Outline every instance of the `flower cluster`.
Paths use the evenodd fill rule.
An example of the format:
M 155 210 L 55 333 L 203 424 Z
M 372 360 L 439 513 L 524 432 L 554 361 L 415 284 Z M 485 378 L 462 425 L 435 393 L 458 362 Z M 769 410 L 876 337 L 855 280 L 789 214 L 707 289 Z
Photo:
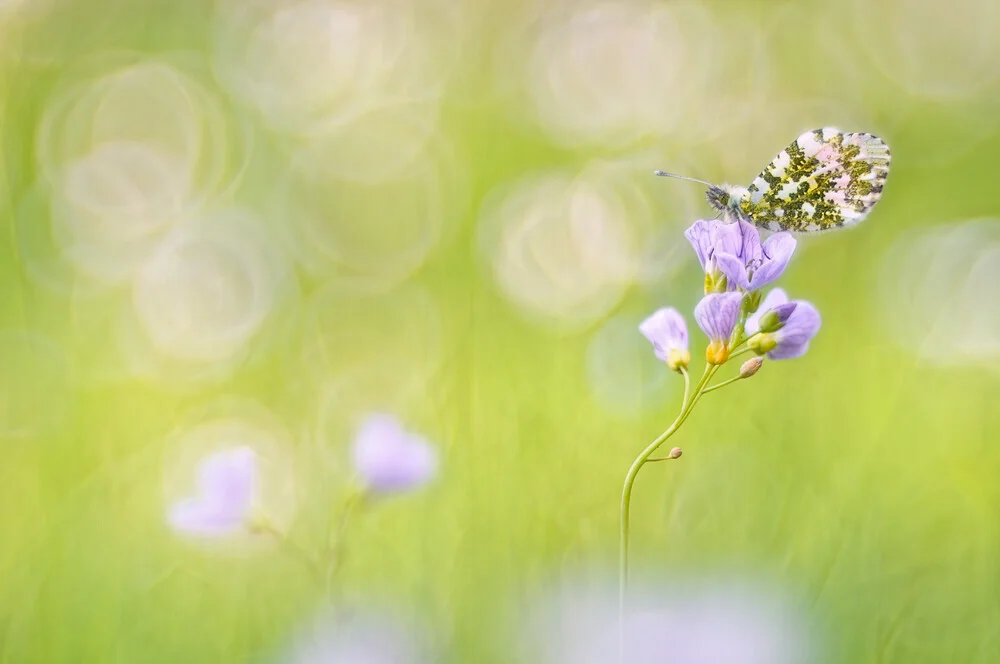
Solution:
M 304 546 L 290 536 L 290 529 L 272 521 L 265 498 L 274 491 L 262 491 L 268 483 L 263 476 L 260 462 L 266 460 L 253 446 L 246 445 L 224 448 L 202 458 L 196 466 L 196 489 L 185 498 L 171 504 L 167 511 L 167 520 L 172 529 L 180 534 L 208 540 L 219 540 L 237 536 L 261 536 L 274 538 L 296 557 L 307 565 L 325 594 L 329 594 L 335 570 L 340 566 L 343 556 L 345 529 L 348 520 L 377 499 L 417 490 L 434 480 L 438 470 L 438 455 L 434 447 L 423 437 L 407 430 L 395 416 L 383 413 L 367 415 L 356 431 L 351 451 L 354 479 L 346 485 L 347 495 L 318 542 Z
M 257 453 L 247 445 L 215 452 L 200 461 L 197 468 L 197 491 L 195 495 L 173 504 L 167 512 L 168 523 L 178 532 L 208 537 L 220 537 L 261 528 L 266 524 L 257 504 L 259 476 Z M 352 448 L 353 465 L 363 493 L 373 495 L 390 495 L 417 489 L 431 481 L 437 471 L 437 455 L 429 443 L 422 437 L 407 431 L 393 415 L 377 413 L 366 417 L 357 431 Z
M 796 358 L 804 354 L 821 325 L 820 315 L 814 306 L 803 300 L 790 300 L 782 289 L 774 288 L 763 298 L 761 290 L 779 278 L 790 261 L 796 245 L 796 239 L 788 233 L 777 233 L 762 242 L 757 229 L 743 219 L 732 223 L 715 220 L 698 220 L 685 233 L 705 273 L 705 294 L 694 310 L 695 321 L 709 339 L 705 354 L 709 365 L 720 366 L 736 355 L 749 351 L 773 360 Z M 687 328 L 683 317 L 672 307 L 656 311 L 640 325 L 640 331 L 652 343 L 656 355 L 673 370 L 684 371 L 690 361 Z

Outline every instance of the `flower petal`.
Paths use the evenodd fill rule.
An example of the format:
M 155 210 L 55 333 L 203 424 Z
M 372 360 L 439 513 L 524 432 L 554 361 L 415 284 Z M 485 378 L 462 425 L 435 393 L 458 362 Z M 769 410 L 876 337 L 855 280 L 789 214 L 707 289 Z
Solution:
M 791 234 L 783 232 L 771 236 L 762 244 L 762 262 L 754 272 L 750 281 L 752 290 L 761 288 L 771 283 L 779 277 L 786 268 L 796 247 L 797 242 Z
M 789 302 L 786 292 L 780 288 L 774 288 L 768 292 L 755 313 L 749 316 L 746 322 L 745 329 L 747 336 L 751 336 L 759 331 L 759 320 L 764 314 L 779 305 Z
M 202 497 L 209 499 L 228 511 L 248 513 L 252 505 L 257 468 L 255 451 L 245 445 L 215 453 L 204 459 L 198 466 L 199 486 Z
M 803 355 L 808 349 L 810 340 L 817 334 L 821 326 L 821 318 L 819 313 L 813 305 L 806 301 L 796 301 L 790 304 L 796 305 L 789 314 L 784 326 L 773 334 L 778 346 L 768 353 L 770 359 L 791 359 Z
M 698 220 L 687 229 L 684 234 L 692 246 L 704 271 L 712 254 L 713 246 L 713 231 L 721 222 L 718 220 Z
M 729 287 L 734 288 L 738 286 L 748 291 L 750 285 L 746 266 L 742 258 L 729 253 L 716 253 L 714 257 L 717 264 L 721 272 L 726 275 Z
M 735 292 L 712 293 L 705 296 L 695 307 L 694 316 L 699 326 L 712 341 L 724 341 L 728 340 L 735 326 L 738 317 L 742 294 Z
M 759 233 L 753 225 L 743 220 L 739 220 L 734 223 L 719 222 L 713 229 L 712 243 L 716 254 L 721 253 L 730 254 L 742 260 L 746 266 L 750 261 L 761 257 L 761 249 Z
M 767 357 L 772 360 L 793 359 L 800 357 L 806 353 L 809 347 L 809 341 L 799 344 L 793 344 L 787 343 L 777 346 L 772 350 L 767 353 Z
M 688 349 L 688 333 L 683 316 L 675 308 L 662 308 L 655 312 L 640 324 L 639 331 L 652 343 L 656 356 L 662 361 L 667 361 L 671 348 L 683 352 Z
M 208 536 L 224 536 L 240 528 L 245 522 L 242 514 L 236 514 L 227 510 L 222 506 L 206 498 L 195 498 L 178 502 L 171 507 L 168 513 L 168 520 L 172 528 L 180 532 L 197 535 Z
M 223 536 L 246 525 L 253 507 L 257 471 L 256 454 L 251 448 L 244 446 L 217 452 L 203 459 L 198 466 L 198 495 L 174 504 L 169 510 L 167 517 L 171 526 L 179 532 L 207 536 Z
M 394 416 L 383 414 L 368 416 L 359 429 L 353 447 L 353 460 L 355 468 L 371 490 L 381 493 L 392 493 L 414 489 L 426 483 L 435 475 L 437 468 L 437 457 L 432 447 L 421 437 L 406 431 Z

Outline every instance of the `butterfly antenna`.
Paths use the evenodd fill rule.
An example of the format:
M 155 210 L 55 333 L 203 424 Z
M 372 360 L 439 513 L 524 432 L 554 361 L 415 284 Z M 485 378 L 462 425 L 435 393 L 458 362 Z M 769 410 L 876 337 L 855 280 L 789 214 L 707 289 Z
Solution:
M 660 170 L 655 170 L 653 175 L 664 177 L 668 177 L 683 180 L 699 183 L 710 187 L 716 186 L 714 184 L 698 179 L 678 175 L 670 173 Z

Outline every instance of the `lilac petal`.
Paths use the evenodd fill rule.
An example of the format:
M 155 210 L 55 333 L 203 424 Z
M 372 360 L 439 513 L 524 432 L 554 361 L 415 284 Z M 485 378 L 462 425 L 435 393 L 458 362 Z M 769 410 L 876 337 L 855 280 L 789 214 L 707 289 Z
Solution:
M 392 493 L 414 489 L 428 482 L 437 471 L 437 458 L 433 449 L 423 438 L 405 431 L 397 419 L 390 415 L 376 414 L 368 417 L 362 424 L 356 436 L 353 448 L 353 460 L 355 468 L 371 490 L 381 493 Z
M 806 353 L 809 347 L 809 342 L 807 341 L 801 344 L 782 344 L 776 347 L 767 353 L 767 357 L 772 360 L 793 359 L 800 357 Z
M 703 269 L 705 269 L 707 264 L 711 257 L 713 246 L 713 232 L 715 228 L 720 222 L 717 220 L 698 220 L 687 229 L 684 234 L 692 246 Z
M 758 230 L 753 225 L 741 220 L 733 223 L 726 223 L 720 222 L 714 229 L 712 240 L 716 256 L 721 253 L 732 255 L 741 260 L 745 266 L 752 260 L 761 258 L 761 248 Z
M 789 302 L 786 292 L 780 288 L 773 288 L 764 298 L 756 312 L 748 317 L 745 327 L 746 334 L 750 336 L 759 332 L 759 320 L 764 314 L 779 305 Z
M 749 265 L 753 262 L 761 259 L 763 255 L 761 242 L 758 229 L 750 223 L 740 219 L 736 223 L 731 225 L 738 227 L 740 238 L 740 251 L 738 255 L 744 260 L 745 264 Z
M 797 241 L 788 233 L 781 232 L 774 235 L 767 239 L 762 246 L 763 256 L 762 262 L 753 274 L 750 287 L 754 290 L 764 287 L 778 278 L 786 268 L 796 247 Z
M 253 499 L 256 471 L 256 455 L 251 448 L 244 446 L 218 452 L 204 459 L 199 465 L 199 488 L 203 497 L 210 498 L 221 506 L 234 509 L 241 509 L 248 512 Z
M 777 317 L 777 318 L 781 325 L 785 325 L 794 312 L 798 307 L 801 301 L 791 301 L 775 306 L 773 310 Z
M 811 303 L 804 301 L 796 301 L 791 304 L 797 305 L 790 311 L 784 326 L 773 334 L 777 345 L 767 356 L 772 359 L 791 359 L 801 356 L 807 351 L 810 341 L 818 332 L 821 326 L 821 318 L 819 313 Z M 789 305 L 783 305 L 780 309 Z
M 735 326 L 738 317 L 742 294 L 735 292 L 712 293 L 705 296 L 695 307 L 694 316 L 699 326 L 712 341 L 724 341 L 728 340 Z
M 721 272 L 726 275 L 729 286 L 734 288 L 738 286 L 748 291 L 750 285 L 746 266 L 742 259 L 730 253 L 716 253 L 714 257 Z
M 256 455 L 250 447 L 240 447 L 215 453 L 201 461 L 198 467 L 198 495 L 175 504 L 168 511 L 168 522 L 178 531 L 202 535 L 224 535 L 245 525 L 252 508 L 256 475 Z
M 229 534 L 244 525 L 244 514 L 227 511 L 224 507 L 204 498 L 197 498 L 182 501 L 172 506 L 168 514 L 168 521 L 175 530 L 186 533 L 207 536 L 219 536 Z
M 664 308 L 655 312 L 640 324 L 639 331 L 652 343 L 656 356 L 662 361 L 668 361 L 670 349 L 675 349 L 681 352 L 688 351 L 688 334 L 685 321 L 682 315 L 674 308 Z

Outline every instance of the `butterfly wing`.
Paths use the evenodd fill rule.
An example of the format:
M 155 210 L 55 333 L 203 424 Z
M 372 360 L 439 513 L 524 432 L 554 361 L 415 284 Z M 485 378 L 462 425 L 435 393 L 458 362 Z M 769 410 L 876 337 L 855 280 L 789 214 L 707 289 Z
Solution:
M 773 231 L 816 232 L 857 224 L 867 216 L 881 196 L 888 173 L 890 160 L 889 147 L 880 139 L 868 133 L 844 133 L 834 128 L 823 128 L 804 133 L 783 151 L 758 175 L 747 189 L 739 206 L 756 225 Z

